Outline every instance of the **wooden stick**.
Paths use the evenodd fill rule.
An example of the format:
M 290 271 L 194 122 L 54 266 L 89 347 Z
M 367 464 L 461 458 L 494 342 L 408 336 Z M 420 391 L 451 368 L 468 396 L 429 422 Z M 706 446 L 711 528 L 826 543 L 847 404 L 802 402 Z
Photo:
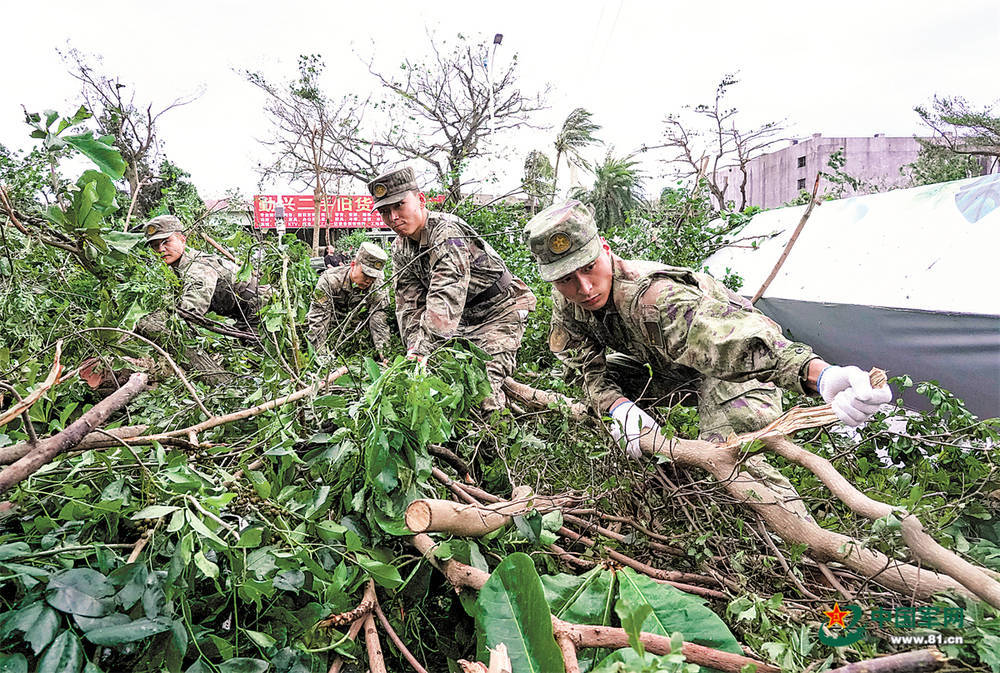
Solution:
M 60 453 L 77 445 L 86 435 L 105 422 L 110 415 L 125 405 L 146 388 L 147 377 L 146 373 L 136 373 L 131 376 L 126 384 L 90 409 L 63 431 L 52 437 L 39 442 L 33 451 L 4 469 L 0 474 L 0 495 L 25 479 L 53 459 Z
M 198 231 L 201 237 L 221 254 L 234 263 L 238 264 L 239 263 L 233 254 L 211 238 L 208 234 L 203 231 Z
M 368 654 L 369 668 L 370 673 L 387 673 L 379 637 L 378 632 L 371 614 L 365 617 L 363 627 L 365 635 L 366 649 Z
M 751 300 L 751 304 L 755 304 L 761 297 L 775 277 L 785 261 L 817 202 L 816 197 L 821 175 L 817 173 L 810 201 L 797 226 L 785 247 L 783 252 L 769 275 L 760 288 L 755 294 Z
M 387 618 L 381 609 L 376 599 L 373 609 L 387 635 L 406 660 L 414 669 L 418 673 L 427 673 L 426 668 L 418 662 L 414 655 L 412 654 L 392 627 Z
M 828 673 L 926 673 L 940 669 L 947 662 L 948 657 L 935 648 L 930 648 L 875 658 L 853 663 L 828 671 Z

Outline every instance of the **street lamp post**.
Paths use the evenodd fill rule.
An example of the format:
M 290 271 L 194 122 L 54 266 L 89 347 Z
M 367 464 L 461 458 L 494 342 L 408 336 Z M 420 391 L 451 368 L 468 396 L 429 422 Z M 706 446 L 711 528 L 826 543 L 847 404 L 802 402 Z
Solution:
M 494 112 L 493 70 L 495 58 L 496 48 L 502 43 L 503 35 L 497 32 L 494 37 L 492 53 L 488 63 L 487 72 L 488 94 L 488 114 L 487 133 L 491 132 L 493 126 Z

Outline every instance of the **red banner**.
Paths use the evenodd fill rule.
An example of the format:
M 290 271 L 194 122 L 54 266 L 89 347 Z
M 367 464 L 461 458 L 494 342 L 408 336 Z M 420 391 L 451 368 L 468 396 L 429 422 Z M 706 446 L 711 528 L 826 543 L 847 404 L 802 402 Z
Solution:
M 325 228 L 387 228 L 378 212 L 371 212 L 374 198 L 369 195 L 329 195 L 321 205 L 320 214 L 321 226 Z M 275 207 L 280 199 L 284 209 L 284 224 L 287 229 L 304 228 L 313 228 L 315 220 L 314 200 L 312 195 L 255 195 L 254 200 L 254 229 L 275 229 Z M 444 201 L 444 194 L 427 200 L 434 202 Z

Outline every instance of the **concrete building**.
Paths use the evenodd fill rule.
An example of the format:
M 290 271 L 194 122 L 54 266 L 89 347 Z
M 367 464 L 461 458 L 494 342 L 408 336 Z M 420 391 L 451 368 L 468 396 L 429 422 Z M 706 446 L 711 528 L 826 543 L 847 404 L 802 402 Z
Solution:
M 748 163 L 748 179 L 746 189 L 747 206 L 754 205 L 767 209 L 780 206 L 798 197 L 802 189 L 811 192 L 817 173 L 833 171 L 827 166 L 830 156 L 841 148 L 846 162 L 841 170 L 862 183 L 856 192 L 850 185 L 844 185 L 843 197 L 910 186 L 910 179 L 905 167 L 916 160 L 920 150 L 919 142 L 913 137 L 889 137 L 879 134 L 869 137 L 825 137 L 816 132 L 809 138 L 791 141 L 789 146 L 753 159 Z M 737 166 L 720 170 L 719 184 L 728 180 L 726 198 L 739 204 L 740 198 L 739 187 L 743 177 Z M 839 188 L 822 177 L 818 194 L 828 193 Z

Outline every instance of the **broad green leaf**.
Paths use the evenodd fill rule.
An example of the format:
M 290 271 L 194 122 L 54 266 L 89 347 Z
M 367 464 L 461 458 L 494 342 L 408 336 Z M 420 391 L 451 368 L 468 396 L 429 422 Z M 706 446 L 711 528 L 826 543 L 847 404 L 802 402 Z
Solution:
M 96 618 L 74 615 L 74 620 L 84 633 L 95 629 L 126 624 L 133 621 L 128 615 L 118 612 L 102 617 Z
M 50 578 L 46 595 L 46 599 L 50 605 L 64 612 L 90 617 L 101 617 L 109 611 L 110 601 L 105 600 L 114 593 L 114 587 L 100 572 L 86 568 L 75 568 L 58 573 Z
M 512 670 L 520 672 L 541 673 L 564 670 L 562 655 L 554 639 L 550 613 L 544 597 L 543 588 L 530 557 L 522 553 L 514 553 L 500 563 L 480 591 L 476 602 L 477 610 L 476 621 L 488 647 L 495 647 L 500 643 L 505 643 L 511 660 Z
M 213 541 L 223 547 L 227 547 L 228 546 L 220 537 L 210 530 L 198 516 L 187 510 L 186 515 L 188 522 L 192 529 L 203 537 Z
M 33 653 L 37 656 L 45 646 L 52 642 L 59 628 L 59 615 L 47 605 L 40 601 L 37 601 L 19 611 L 13 619 L 10 629 L 23 631 L 25 640 L 31 645 Z
M 279 572 L 275 576 L 271 582 L 276 589 L 296 592 L 303 587 L 305 579 L 305 574 L 300 570 L 293 569 Z
M 220 664 L 218 669 L 223 673 L 264 673 L 269 668 L 269 664 L 265 661 L 259 659 L 239 657 L 230 659 Z
M 581 576 L 562 574 L 540 576 L 546 599 L 554 616 L 573 623 L 612 626 L 613 607 L 617 592 L 617 586 L 614 572 L 606 570 L 598 566 Z M 601 648 L 589 648 L 579 651 L 578 658 L 582 669 L 590 668 L 608 654 L 608 650 Z
M 219 567 L 207 558 L 201 550 L 194 554 L 194 561 L 196 565 L 206 577 L 213 579 L 217 578 L 219 575 Z
M 80 668 L 84 656 L 83 649 L 76 635 L 70 630 L 64 630 L 49 647 L 37 665 L 36 673 L 76 673 Z
M 259 646 L 266 649 L 275 645 L 276 640 L 268 634 L 258 631 L 247 629 L 244 631 L 250 639 Z
M 148 576 L 148 571 L 144 565 L 138 563 L 134 563 L 119 567 L 108 576 L 114 585 L 121 587 L 116 595 L 116 601 L 126 610 L 130 609 L 142 596 L 146 588 L 146 583 Z
M 6 560 L 23 556 L 29 554 L 31 550 L 30 546 L 24 542 L 15 542 L 7 544 L 0 545 L 0 561 Z
M 124 254 L 128 253 L 135 247 L 145 243 L 145 236 L 140 233 L 132 233 L 116 231 L 113 230 L 104 232 L 103 237 L 110 247 L 115 250 Z
M 242 548 L 255 548 L 260 546 L 262 539 L 263 529 L 259 527 L 248 527 L 241 532 L 240 537 L 235 546 Z
M 166 631 L 171 628 L 171 620 L 161 617 L 155 619 L 141 618 L 126 624 L 117 625 L 94 629 L 87 632 L 84 637 L 94 644 L 111 646 L 141 640 Z
M 684 640 L 732 653 L 740 654 L 743 650 L 726 625 L 712 610 L 705 606 L 703 599 L 683 592 L 669 585 L 658 583 L 644 575 L 640 575 L 628 567 L 618 572 L 618 578 L 620 585 L 619 600 L 628 603 L 633 610 L 644 603 L 649 605 L 653 612 L 644 620 L 642 631 L 669 637 L 675 632 L 683 633 Z
M 328 519 L 316 524 L 317 533 L 324 542 L 329 542 L 343 539 L 345 534 L 349 530 L 344 526 Z
M 96 164 L 101 171 L 117 180 L 122 178 L 127 165 L 120 153 L 111 143 L 106 141 L 106 137 L 99 139 L 94 139 L 91 131 L 77 135 L 65 136 L 63 140 L 89 158 Z
M 402 582 L 401 576 L 395 567 L 372 559 L 362 554 L 357 554 L 356 558 L 359 564 L 372 578 L 376 583 L 388 589 L 394 589 L 399 586 Z
M 182 509 L 178 506 L 152 505 L 141 510 L 135 513 L 131 517 L 132 520 L 149 519 L 157 519 L 176 511 Z
M 8 655 L 0 655 L 0 673 L 28 673 L 28 664 L 24 655 L 19 653 Z

